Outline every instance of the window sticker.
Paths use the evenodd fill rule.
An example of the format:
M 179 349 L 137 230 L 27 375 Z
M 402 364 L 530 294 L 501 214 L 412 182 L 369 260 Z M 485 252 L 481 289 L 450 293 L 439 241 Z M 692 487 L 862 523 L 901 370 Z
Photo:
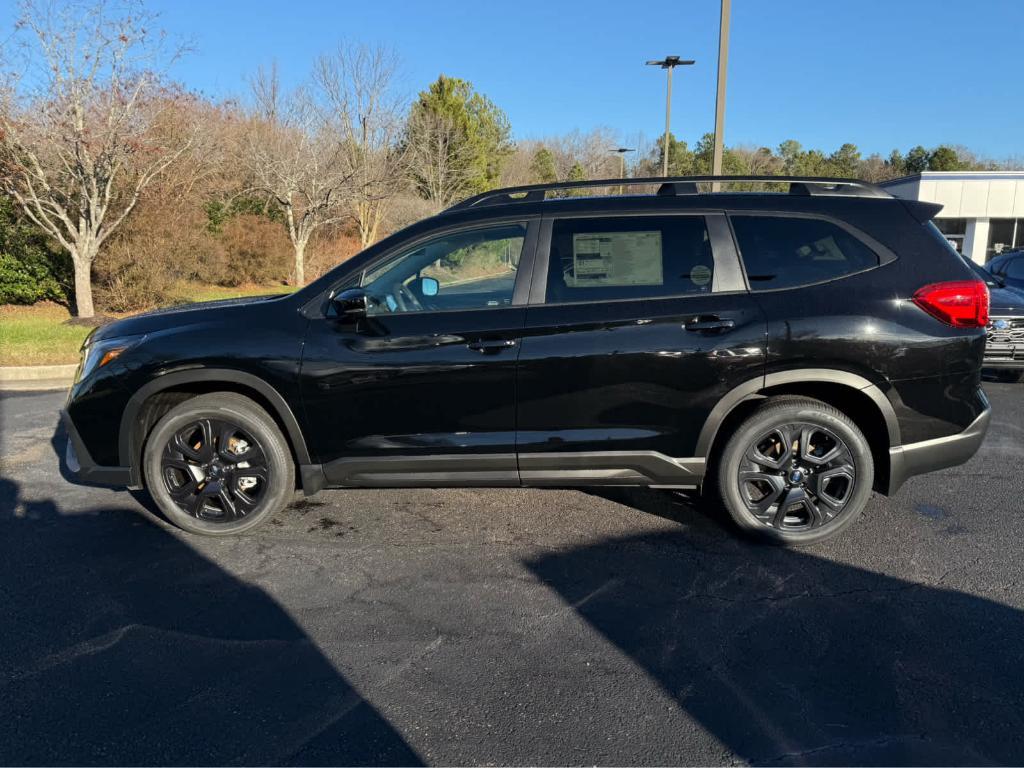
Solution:
M 635 232 L 573 233 L 573 256 L 571 268 L 565 276 L 565 285 L 572 287 L 663 285 L 662 240 L 661 231 L 639 231 Z

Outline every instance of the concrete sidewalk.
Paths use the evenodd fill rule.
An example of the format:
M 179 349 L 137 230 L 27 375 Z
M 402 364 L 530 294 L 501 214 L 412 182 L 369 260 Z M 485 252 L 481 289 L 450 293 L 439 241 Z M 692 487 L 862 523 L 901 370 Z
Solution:
M 67 389 L 72 385 L 77 367 L 76 364 L 62 365 L 16 366 L 0 366 L 0 390 L 15 391 L 37 391 Z

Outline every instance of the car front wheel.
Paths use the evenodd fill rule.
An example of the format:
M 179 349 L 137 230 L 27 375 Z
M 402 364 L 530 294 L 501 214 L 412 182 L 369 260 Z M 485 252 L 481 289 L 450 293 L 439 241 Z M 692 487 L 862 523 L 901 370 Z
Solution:
M 294 467 L 286 441 L 272 418 L 254 401 L 235 393 L 215 393 L 191 398 L 174 407 L 161 418 L 147 439 L 143 457 L 144 475 L 147 489 L 162 513 L 174 524 L 190 532 L 207 535 L 231 535 L 252 528 L 282 509 L 290 498 L 294 488 Z
M 811 544 L 832 537 L 851 525 L 862 512 L 870 496 L 874 478 L 874 464 L 869 444 L 861 431 L 849 417 L 826 403 L 808 398 L 782 397 L 768 400 L 743 422 L 727 442 L 719 461 L 718 485 L 722 500 L 734 521 L 744 530 L 777 543 L 791 545 Z

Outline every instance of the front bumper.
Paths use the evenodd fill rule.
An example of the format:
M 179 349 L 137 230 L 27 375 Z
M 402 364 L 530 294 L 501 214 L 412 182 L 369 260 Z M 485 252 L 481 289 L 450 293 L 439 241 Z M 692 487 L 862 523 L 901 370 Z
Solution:
M 1004 369 L 1024 369 L 1024 317 L 1013 315 L 1006 315 L 999 312 L 990 318 L 986 333 L 986 344 L 983 363 L 983 368 Z
M 987 349 L 983 362 L 983 369 L 1008 370 L 1024 370 L 1024 348 L 1019 348 L 1016 352 L 1008 354 L 990 354 Z
M 115 486 L 129 486 L 131 482 L 131 471 L 129 467 L 109 466 L 98 465 L 92 458 L 70 416 L 66 410 L 61 410 L 61 417 L 68 439 L 65 456 L 67 469 L 80 480 L 86 483 Z
M 890 473 L 888 495 L 895 493 L 907 479 L 913 476 L 962 464 L 969 460 L 977 451 L 983 441 L 991 419 L 991 408 L 986 405 L 986 409 L 964 430 L 956 434 L 901 446 L 890 449 Z

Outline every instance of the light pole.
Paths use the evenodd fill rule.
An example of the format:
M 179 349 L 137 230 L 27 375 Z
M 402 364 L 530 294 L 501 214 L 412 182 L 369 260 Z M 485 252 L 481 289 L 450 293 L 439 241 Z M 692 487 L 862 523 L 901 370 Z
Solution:
M 731 0 L 721 0 L 720 27 L 720 34 L 718 58 L 717 86 L 712 167 L 712 175 L 722 175 L 722 160 L 724 148 L 724 122 L 729 36 L 731 5 Z M 721 185 L 717 182 L 713 182 L 712 191 L 719 191 Z
M 662 176 L 668 176 L 669 141 L 672 85 L 672 74 L 675 67 L 695 64 L 695 60 L 683 60 L 678 56 L 667 56 L 662 60 L 651 60 L 646 62 L 647 65 L 658 66 L 667 71 L 666 123 L 663 147 L 663 153 Z
M 609 152 L 616 154 L 619 154 L 621 162 L 620 171 L 620 178 L 626 178 L 626 168 L 625 153 L 634 152 L 634 148 L 619 147 L 610 149 Z M 619 194 L 623 194 L 623 187 L 620 183 L 620 189 Z

